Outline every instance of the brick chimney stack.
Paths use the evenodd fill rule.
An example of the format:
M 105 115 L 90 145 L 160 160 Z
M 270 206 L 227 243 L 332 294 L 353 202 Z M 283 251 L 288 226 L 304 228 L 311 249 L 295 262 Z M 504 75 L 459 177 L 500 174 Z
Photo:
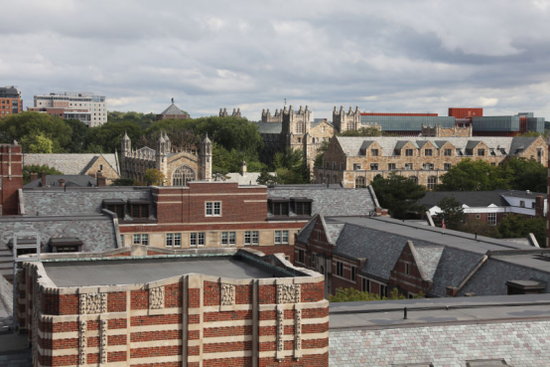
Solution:
M 31 171 L 30 178 L 30 182 L 34 182 L 34 181 L 38 180 L 38 173 L 32 172 Z
M 65 187 L 65 185 L 66 181 L 64 179 L 60 179 L 59 181 L 60 187 Z
M 535 217 L 542 217 L 544 214 L 544 198 L 542 195 L 538 195 L 535 199 Z
M 46 185 L 46 175 L 45 171 L 42 171 L 41 176 L 41 183 L 42 187 L 45 187 Z

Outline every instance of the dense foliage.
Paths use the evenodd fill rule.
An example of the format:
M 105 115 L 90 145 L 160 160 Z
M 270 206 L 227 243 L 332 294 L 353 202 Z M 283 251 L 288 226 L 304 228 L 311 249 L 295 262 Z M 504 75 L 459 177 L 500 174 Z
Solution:
M 25 185 L 30 182 L 30 174 L 33 173 L 37 173 L 40 177 L 42 172 L 45 172 L 46 175 L 60 175 L 64 174 L 53 167 L 49 167 L 48 165 L 25 165 L 23 168 L 23 184 Z
M 424 197 L 426 192 L 424 187 L 417 184 L 411 179 L 392 173 L 386 180 L 379 175 L 375 177 L 371 184 L 382 207 L 388 209 L 389 214 L 394 218 L 400 219 L 404 219 L 416 217 L 418 213 L 425 211 L 423 206 L 417 203 L 420 199 Z
M 501 238 L 524 238 L 531 233 L 533 233 L 537 240 L 540 246 L 545 246 L 546 238 L 546 221 L 544 217 L 540 217 L 526 218 L 525 216 L 514 214 L 507 214 L 498 224 L 496 228 L 496 237 Z
M 437 205 L 442 211 L 436 215 L 434 220 L 437 226 L 441 227 L 444 221 L 446 228 L 451 229 L 458 229 L 464 222 L 466 218 L 462 205 L 453 197 L 445 197 L 438 202 Z

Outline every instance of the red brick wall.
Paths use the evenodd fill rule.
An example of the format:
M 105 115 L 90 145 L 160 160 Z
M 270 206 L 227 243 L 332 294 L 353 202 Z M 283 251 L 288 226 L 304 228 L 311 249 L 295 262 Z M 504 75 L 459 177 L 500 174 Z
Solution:
M 22 164 L 21 145 L 0 145 L 0 177 L 2 181 L 0 186 L 0 204 L 2 207 L 2 215 L 18 215 L 18 197 L 17 190 L 23 187 L 22 168 Z
M 405 291 L 405 296 L 408 296 L 410 292 L 415 295 L 421 292 L 427 294 L 432 286 L 431 282 L 423 280 L 408 243 L 403 250 L 396 264 L 391 272 L 389 284 L 391 286 L 398 286 L 401 292 Z M 408 265 L 409 272 L 407 275 L 407 266 Z

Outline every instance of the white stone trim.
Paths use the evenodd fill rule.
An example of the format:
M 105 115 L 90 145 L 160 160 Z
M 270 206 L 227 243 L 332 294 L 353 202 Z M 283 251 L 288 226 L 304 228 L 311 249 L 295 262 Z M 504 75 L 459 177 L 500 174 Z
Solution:
M 328 353 L 329 349 L 328 345 L 327 347 L 310 349 L 303 349 L 302 354 L 302 356 L 308 355 L 312 355 L 323 354 Z M 259 353 L 259 358 L 274 358 L 275 354 L 275 351 L 264 351 Z M 287 352 L 291 352 L 292 351 L 284 350 Z M 287 357 L 289 356 L 291 355 L 287 355 Z

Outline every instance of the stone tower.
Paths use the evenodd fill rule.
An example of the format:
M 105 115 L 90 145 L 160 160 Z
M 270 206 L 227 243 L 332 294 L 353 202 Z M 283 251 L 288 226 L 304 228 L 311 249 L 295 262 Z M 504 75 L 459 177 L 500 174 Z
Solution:
M 202 141 L 200 151 L 200 171 L 201 179 L 207 181 L 212 181 L 212 144 L 209 138 L 207 133 L 205 139 Z
M 126 131 L 125 133 L 122 140 L 121 149 L 121 168 L 122 172 L 126 172 L 127 169 L 126 164 L 126 157 L 131 151 L 131 141 Z
M 160 136 L 157 142 L 156 157 L 155 156 L 156 162 L 156 166 L 164 176 L 166 179 L 168 173 L 167 156 L 168 155 L 167 144 L 162 132 L 161 132 Z
M 286 106 L 282 113 L 282 133 L 284 137 L 283 141 L 285 142 L 287 146 L 291 146 L 293 140 L 293 136 L 302 136 L 308 133 L 310 128 L 310 123 L 311 112 L 307 105 L 304 110 L 301 105 L 297 112 L 294 112 L 291 105 L 287 111 Z
M 341 133 L 348 130 L 358 130 L 361 126 L 361 116 L 358 105 L 355 111 L 353 111 L 351 106 L 349 107 L 349 111 L 346 113 L 341 105 L 339 112 L 335 105 L 333 112 L 333 125 L 336 127 L 337 131 Z

